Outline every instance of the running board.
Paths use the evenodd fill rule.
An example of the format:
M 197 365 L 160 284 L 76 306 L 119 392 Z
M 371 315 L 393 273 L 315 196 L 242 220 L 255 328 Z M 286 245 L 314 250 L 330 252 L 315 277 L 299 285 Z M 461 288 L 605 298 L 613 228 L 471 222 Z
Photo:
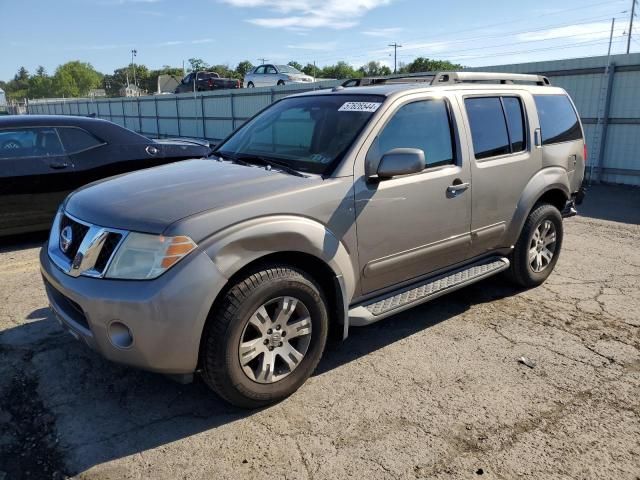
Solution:
M 504 257 L 491 257 L 429 279 L 423 282 L 409 286 L 400 291 L 392 292 L 386 296 L 376 298 L 349 310 L 349 326 L 362 326 L 370 324 L 407 309 L 434 299 L 448 293 L 469 285 L 507 269 L 511 263 Z

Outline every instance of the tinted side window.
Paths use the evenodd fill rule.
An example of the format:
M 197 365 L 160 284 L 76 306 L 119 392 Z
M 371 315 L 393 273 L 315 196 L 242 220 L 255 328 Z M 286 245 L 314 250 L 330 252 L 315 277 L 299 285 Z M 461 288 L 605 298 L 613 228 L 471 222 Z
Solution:
M 510 143 L 500 98 L 496 97 L 483 97 L 479 98 L 469 98 L 465 99 L 465 104 L 470 124 L 476 160 L 510 153 Z
M 384 128 L 378 138 L 378 147 L 381 155 L 395 148 L 415 148 L 423 150 L 427 167 L 454 163 L 452 131 L 451 121 L 445 100 L 428 100 L 410 103 L 401 107 L 394 115 Z
M 31 128 L 29 129 L 14 129 L 0 130 L 0 158 L 15 158 L 42 157 L 60 155 L 63 153 L 63 149 L 55 129 L 51 128 Z
M 268 66 L 267 68 L 266 66 L 266 73 L 269 74 L 275 74 L 277 73 L 276 69 L 272 66 Z
M 95 147 L 105 143 L 98 139 L 88 132 L 79 128 L 58 128 L 58 132 L 62 141 L 64 148 L 67 153 L 75 153 Z
M 543 145 L 578 140 L 582 139 L 582 134 L 578 118 L 574 109 L 566 95 L 534 95 L 535 100 L 540 122 Z
M 511 143 L 511 147 L 512 153 L 522 151 L 525 149 L 526 145 L 525 141 L 524 118 L 522 105 L 520 99 L 516 97 L 502 97 L 505 115 L 506 116 L 509 135 Z

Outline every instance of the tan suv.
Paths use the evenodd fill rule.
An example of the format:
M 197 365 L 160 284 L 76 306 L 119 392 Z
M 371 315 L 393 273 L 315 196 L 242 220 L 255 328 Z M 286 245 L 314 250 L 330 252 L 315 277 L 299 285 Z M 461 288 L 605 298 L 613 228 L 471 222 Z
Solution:
M 41 252 L 42 274 L 51 305 L 62 325 L 76 337 L 111 360 L 189 380 L 197 371 L 220 396 L 237 405 L 254 407 L 281 400 L 301 386 L 318 364 L 331 331 L 344 338 L 352 327 L 366 325 L 503 271 L 522 287 L 535 287 L 551 275 L 563 242 L 563 216 L 575 214 L 575 200 L 580 200 L 586 154 L 582 126 L 569 96 L 542 76 L 445 72 L 426 77 L 423 82 L 397 80 L 385 85 L 316 91 L 285 98 L 264 109 L 221 143 L 210 159 L 191 160 L 129 174 L 90 185 L 71 194 L 58 211 L 48 244 Z

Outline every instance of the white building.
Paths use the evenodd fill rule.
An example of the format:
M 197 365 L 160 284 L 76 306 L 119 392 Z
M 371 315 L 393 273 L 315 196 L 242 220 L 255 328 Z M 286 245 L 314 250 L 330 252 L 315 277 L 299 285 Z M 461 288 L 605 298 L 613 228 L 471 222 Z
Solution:
M 0 108 L 4 109 L 6 106 L 6 100 L 5 93 L 1 88 L 0 91 Z

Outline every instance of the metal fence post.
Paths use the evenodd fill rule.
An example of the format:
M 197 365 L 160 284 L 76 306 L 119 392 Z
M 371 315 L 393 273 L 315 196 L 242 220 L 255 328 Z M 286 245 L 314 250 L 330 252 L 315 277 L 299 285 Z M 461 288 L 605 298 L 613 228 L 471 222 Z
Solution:
M 233 92 L 230 92 L 230 105 L 231 115 L 232 127 L 232 131 L 236 130 L 235 129 L 235 121 L 236 121 L 235 117 L 235 113 L 234 100 L 235 96 Z
M 205 140 L 207 138 L 206 131 L 206 123 L 204 113 L 204 96 L 205 95 L 201 94 L 200 101 L 201 114 L 202 124 L 202 135 Z
M 156 134 L 160 139 L 160 127 L 159 118 L 158 105 L 158 101 L 157 96 L 154 96 L 154 111 L 156 119 Z
M 604 167 L 604 158 L 606 151 L 608 127 L 610 112 L 612 92 L 614 77 L 616 70 L 616 66 L 614 62 L 609 65 L 609 74 L 606 88 L 605 101 L 602 119 L 599 150 L 597 160 L 596 170 L 597 174 L 596 180 L 599 184 L 602 180 L 602 174 Z
M 136 98 L 137 100 L 137 106 L 138 126 L 138 133 L 142 133 L 143 131 L 142 124 L 142 120 L 140 108 L 140 98 L 139 93 Z
M 176 114 L 176 118 L 178 134 L 178 137 L 182 136 L 181 135 L 180 121 L 179 110 L 178 97 L 177 94 L 175 98 Z

